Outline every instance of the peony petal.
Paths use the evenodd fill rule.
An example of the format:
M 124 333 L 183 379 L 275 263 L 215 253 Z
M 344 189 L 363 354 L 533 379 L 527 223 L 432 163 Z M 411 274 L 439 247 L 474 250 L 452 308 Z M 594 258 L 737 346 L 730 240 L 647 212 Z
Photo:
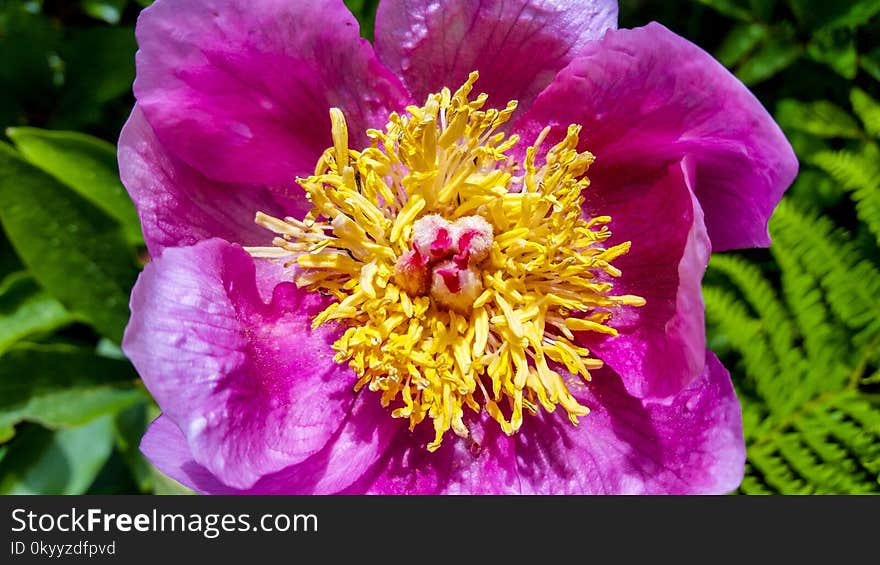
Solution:
M 425 447 L 434 437 L 433 427 L 423 424 L 410 433 L 408 426 L 401 426 L 385 455 L 376 465 L 372 473 L 368 473 L 346 492 L 353 494 L 515 494 L 520 490 L 517 474 L 513 439 L 504 435 L 498 424 L 483 412 L 480 417 L 473 416 L 469 426 L 471 437 L 464 439 L 448 434 L 438 450 L 432 453 Z
M 676 394 L 702 373 L 705 356 L 704 310 L 701 293 L 701 281 L 710 255 L 710 246 L 699 204 L 688 189 L 688 167 L 683 162 L 643 177 L 634 177 L 626 171 L 607 172 L 591 176 L 591 187 L 585 191 L 585 207 L 589 216 L 611 215 L 612 244 L 630 241 L 632 245 L 629 253 L 615 260 L 614 265 L 622 271 L 622 277 L 611 279 L 614 294 L 630 294 L 644 297 L 646 304 L 640 307 L 625 306 L 616 311 L 610 323 L 620 333 L 616 338 L 588 332 L 578 334 L 578 341 L 611 366 L 621 377 L 629 393 L 637 397 L 666 398 Z
M 774 120 L 745 86 L 705 51 L 654 22 L 643 28 L 609 31 L 602 40 L 589 43 L 573 62 L 560 72 L 551 85 L 540 94 L 517 126 L 527 141 L 531 139 L 546 125 L 558 125 L 558 136 L 570 122 L 583 125 L 582 146 L 598 156 L 592 175 L 605 169 L 651 171 L 687 157 L 694 161 L 694 190 L 705 213 L 708 229 L 714 250 L 770 245 L 767 225 L 771 213 L 796 174 L 798 164 L 791 147 Z
M 382 457 L 395 434 L 404 426 L 402 422 L 391 417 L 388 409 L 382 407 L 377 394 L 366 391 L 359 394 L 343 425 L 322 450 L 301 463 L 264 478 L 253 487 L 252 492 L 262 494 L 334 494 L 342 491 L 358 480 Z
M 720 494 L 732 491 L 739 485 L 744 473 L 745 451 L 739 404 L 727 372 L 714 355 L 707 351 L 704 374 L 668 405 L 643 403 L 628 395 L 614 374 L 603 370 L 586 387 L 581 399 L 592 411 L 575 427 L 558 414 L 541 413 L 537 416 L 524 419 L 523 429 L 516 437 L 516 452 L 519 477 L 524 493 L 583 494 Z
M 404 80 L 417 102 L 444 86 L 454 89 L 466 81 L 469 72 L 477 70 L 481 73 L 476 90 L 490 94 L 490 104 L 499 107 L 514 99 L 520 101 L 520 108 L 526 107 L 535 97 L 589 40 L 600 37 L 605 30 L 617 26 L 617 2 L 610 0 L 577 1 L 573 0 L 492 0 L 477 2 L 470 0 L 446 0 L 441 2 L 420 0 L 381 0 L 376 17 L 376 48 L 381 60 Z
M 354 399 L 354 375 L 349 369 L 334 362 L 331 346 L 339 331 L 333 328 L 310 330 L 311 319 L 325 304 L 323 297 L 297 289 L 293 283 L 278 283 L 268 304 L 261 298 L 259 289 L 268 290 L 270 281 L 256 279 L 254 261 L 242 248 L 214 238 L 186 248 L 167 248 L 161 257 L 147 265 L 133 291 L 131 302 L 132 315 L 122 346 L 164 413 L 183 431 L 195 460 L 228 486 L 247 489 L 263 476 L 296 464 L 320 451 L 339 428 Z M 280 277 L 278 270 L 260 268 L 261 277 Z
M 392 420 L 371 394 L 362 394 L 338 435 L 320 452 L 301 463 L 265 477 L 248 490 L 228 488 L 191 456 L 185 437 L 167 416 L 160 417 L 147 431 L 140 448 L 159 470 L 198 492 L 214 494 L 488 494 L 717 494 L 733 491 L 743 478 L 745 453 L 739 405 L 727 372 L 712 353 L 707 351 L 704 373 L 668 405 L 644 403 L 628 395 L 612 371 L 599 371 L 591 382 L 576 393 L 592 411 L 575 427 L 558 413 L 525 417 L 522 430 L 512 437 L 503 436 L 497 424 L 484 416 L 478 426 L 471 426 L 480 446 L 476 451 L 470 441 L 450 436 L 433 455 L 424 448 L 431 435 L 421 427 L 411 434 L 400 420 Z
M 136 31 L 139 47 L 134 93 L 158 139 L 176 156 L 211 179 L 236 184 L 292 187 L 295 176 L 311 174 L 322 151 L 331 145 L 329 109 L 334 106 L 344 110 L 352 132 L 350 138 L 354 147 L 366 143 L 365 128 L 384 125 L 389 110 L 403 107 L 408 102 L 401 82 L 378 61 L 369 43 L 359 37 L 358 23 L 340 0 L 301 2 L 285 0 L 158 0 L 140 14 Z
M 164 248 L 191 245 L 201 240 L 217 237 L 245 245 L 267 245 L 273 235 L 254 223 L 255 214 L 258 210 L 277 217 L 289 215 L 301 217 L 307 208 L 304 192 L 293 199 L 280 195 L 274 195 L 266 188 L 231 185 L 209 180 L 168 153 L 157 140 L 152 129 L 146 121 L 140 108 L 136 106 L 121 133 L 118 149 L 120 176 L 138 210 L 147 246 L 151 256 L 158 257 Z
M 263 477 L 249 489 L 241 490 L 228 487 L 203 466 L 195 461 L 184 436 L 173 422 L 166 416 L 161 416 L 151 425 L 141 443 L 141 450 L 159 470 L 191 489 L 207 494 L 334 494 L 342 491 L 361 478 L 382 456 L 391 440 L 402 425 L 401 421 L 392 419 L 373 394 L 360 394 L 344 423 L 323 449 L 302 462 Z
M 236 490 L 223 484 L 204 467 L 194 461 L 186 438 L 174 422 L 165 415 L 160 415 L 149 427 L 141 440 L 140 447 L 142 452 L 159 471 L 190 489 L 203 493 L 222 494 L 235 494 Z

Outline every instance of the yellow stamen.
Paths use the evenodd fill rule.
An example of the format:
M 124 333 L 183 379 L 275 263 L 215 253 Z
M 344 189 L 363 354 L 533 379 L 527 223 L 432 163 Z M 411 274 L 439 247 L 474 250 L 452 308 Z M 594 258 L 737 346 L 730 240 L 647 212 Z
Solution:
M 590 186 L 585 174 L 595 157 L 577 149 L 580 126 L 570 125 L 563 140 L 547 151 L 543 166 L 536 161 L 550 130 L 546 128 L 527 151 L 521 168 L 508 153 L 519 139 L 497 131 L 515 111 L 515 101 L 502 110 L 482 109 L 488 97 L 468 98 L 478 75 L 474 72 L 455 94 L 446 89 L 429 96 L 424 106 L 408 108 L 405 115 L 392 114 L 384 131 L 368 130 L 371 146 L 358 152 L 348 147 L 348 129 L 341 110 L 331 109 L 333 147 L 326 150 L 311 177 L 297 179 L 314 207 L 303 220 L 274 218 L 258 212 L 256 222 L 277 234 L 272 247 L 250 248 L 252 254 L 298 264 L 298 285 L 333 296 L 338 300 L 313 319 L 314 328 L 335 319 L 349 324 L 334 346 L 336 362 L 349 364 L 359 378 L 354 389 L 369 387 L 394 418 L 408 418 L 411 429 L 430 417 L 436 434 L 428 449 L 438 449 L 447 431 L 467 437 L 464 408 L 475 411 L 485 408 L 507 434 L 518 432 L 525 412 L 563 408 L 573 424 L 590 411 L 577 401 L 564 377 L 551 366 L 555 362 L 584 381 L 603 364 L 574 342 L 578 332 L 618 333 L 608 323 L 619 307 L 644 305 L 642 297 L 611 294 L 613 279 L 622 273 L 610 263 L 630 250 L 630 242 L 603 246 L 611 237 L 609 216 L 583 217 L 581 192 Z M 451 239 L 435 230 L 484 225 L 479 245 Z M 417 251 L 434 249 L 413 232 L 420 229 L 432 236 L 445 256 L 436 260 Z

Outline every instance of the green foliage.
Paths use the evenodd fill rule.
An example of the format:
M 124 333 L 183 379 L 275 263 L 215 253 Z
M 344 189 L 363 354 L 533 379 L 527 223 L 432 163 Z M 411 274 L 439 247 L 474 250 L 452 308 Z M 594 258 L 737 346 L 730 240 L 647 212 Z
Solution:
M 111 416 L 103 416 L 81 426 L 54 431 L 34 426 L 27 426 L 8 446 L 8 453 L 0 463 L 0 494 L 85 494 L 113 452 L 113 424 Z
M 730 29 L 713 52 L 747 84 L 756 85 L 798 154 L 802 166 L 797 180 L 778 207 L 769 225 L 773 241 L 769 255 L 750 253 L 714 254 L 704 284 L 709 343 L 730 369 L 742 403 L 747 449 L 747 469 L 741 493 L 880 493 L 880 407 L 876 387 L 880 381 L 880 106 L 876 101 L 880 78 L 880 48 L 876 31 L 880 13 L 879 0 L 750 2 L 746 0 L 699 0 L 729 21 Z
M 711 341 L 720 345 L 733 367 L 743 407 L 748 453 L 747 475 L 740 488 L 743 493 L 880 493 L 880 407 L 870 387 L 880 381 L 880 267 L 876 262 L 880 231 L 880 155 L 876 140 L 880 106 L 861 89 L 853 89 L 850 98 L 859 121 L 828 101 L 808 103 L 783 99 L 776 115 L 784 127 L 805 132 L 819 139 L 848 139 L 845 149 L 816 151 L 807 160 L 853 201 L 860 226 L 866 226 L 877 239 L 862 241 L 828 217 L 802 208 L 794 194 L 781 202 L 770 223 L 773 262 L 763 268 L 736 255 L 713 255 L 704 291 Z
M 122 14 L 129 0 L 80 0 L 83 11 L 90 16 L 104 21 L 110 24 L 118 24 L 122 16 Z
M 802 211 L 787 200 L 782 203 L 771 221 L 772 252 L 780 271 L 781 294 L 760 268 L 735 255 L 714 255 L 710 264 L 710 280 L 703 291 L 713 340 L 723 342 L 740 378 L 737 383 L 743 407 L 748 453 L 747 476 L 741 492 L 818 493 L 880 492 L 880 410 L 864 387 L 867 368 L 878 360 L 880 349 L 880 273 L 874 263 L 866 258 L 849 236 L 826 219 Z
M 135 386 L 137 376 L 130 364 L 124 361 L 104 358 L 91 351 L 65 345 L 30 345 L 13 348 L 1 357 L 0 370 L 0 441 L 5 441 L 14 435 L 14 426 L 22 421 L 37 422 L 50 429 L 82 425 L 101 415 L 116 413 L 144 397 L 142 391 Z
M 361 35 L 365 38 L 371 41 L 373 40 L 374 22 L 374 17 L 378 4 L 378 0 L 345 0 L 345 4 L 349 9 L 359 20 L 361 27 Z
M 750 55 L 742 60 L 737 67 L 736 74 L 746 85 L 753 85 L 768 79 L 791 65 L 802 55 L 803 47 L 795 41 L 792 31 L 786 28 L 769 32 L 767 40 L 757 47 Z
M 811 128 L 803 121 L 792 120 L 788 125 L 793 128 L 798 128 L 825 137 L 854 137 L 862 139 L 862 143 L 837 150 L 827 149 L 818 151 L 811 155 L 809 162 L 828 174 L 842 189 L 850 193 L 860 218 L 874 235 L 876 242 L 880 245 L 880 148 L 877 143 L 880 138 L 880 104 L 863 91 L 857 88 L 851 91 L 850 98 L 853 109 L 861 121 L 863 129 L 852 129 L 851 125 L 856 125 L 852 117 L 845 136 L 839 126 L 841 122 L 833 119 Z
M 811 61 L 824 65 L 842 77 L 851 80 L 856 78 L 860 68 L 872 73 L 877 70 L 876 59 L 860 57 L 858 28 L 869 26 L 880 12 L 880 3 L 876 0 L 855 0 L 843 2 L 829 2 L 822 0 L 789 0 L 782 2 L 734 0 L 699 0 L 700 3 L 738 22 L 726 35 L 716 53 L 721 62 L 732 69 L 748 86 L 761 83 L 787 70 L 791 70 L 791 76 L 796 76 L 798 68 Z
M 20 272 L 10 275 L 0 283 L 0 354 L 18 341 L 31 336 L 53 331 L 72 322 L 73 318 L 57 300 L 41 289 L 27 273 Z
M 128 317 L 128 297 L 136 275 L 133 253 L 122 237 L 120 226 L 97 208 L 51 176 L 25 162 L 13 150 L 0 145 L 0 220 L 9 240 L 36 280 L 73 313 L 90 322 L 103 335 L 119 343 Z
M 842 188 L 851 192 L 859 213 L 870 230 L 880 243 L 880 153 L 876 145 L 866 145 L 861 151 L 855 152 L 847 150 L 833 151 L 825 151 L 815 154 L 812 159 L 812 163 L 827 172 Z
M 781 125 L 796 129 L 818 137 L 827 138 L 834 138 L 838 137 L 857 138 L 862 134 L 857 122 L 844 110 L 832 103 L 824 100 L 808 103 L 792 99 L 784 99 L 777 106 L 776 118 Z
M 860 67 L 867 73 L 876 80 L 880 82 L 880 47 L 879 47 L 861 54 L 859 61 Z
M 129 243 L 133 245 L 143 245 L 143 238 L 134 206 L 119 178 L 115 147 L 109 143 L 94 137 L 75 132 L 50 131 L 33 128 L 9 128 L 6 133 L 26 160 L 51 175 L 86 199 L 120 224 Z

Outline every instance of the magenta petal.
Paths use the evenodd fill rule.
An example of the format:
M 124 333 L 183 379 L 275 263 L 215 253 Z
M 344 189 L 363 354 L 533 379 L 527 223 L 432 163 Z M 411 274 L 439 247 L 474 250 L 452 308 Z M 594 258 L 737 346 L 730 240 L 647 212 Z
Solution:
M 447 0 L 442 2 L 419 0 L 381 0 L 376 17 L 376 49 L 382 61 L 403 78 L 417 102 L 444 86 L 455 89 L 465 81 L 470 71 L 478 70 L 480 74 L 477 91 L 489 93 L 491 105 L 502 106 L 510 100 L 518 99 L 523 109 L 552 80 L 558 70 L 565 66 L 588 41 L 601 36 L 606 29 L 617 27 L 617 2 L 610 0 L 555 0 L 551 2 L 528 0 L 502 1 Z
M 353 146 L 365 143 L 364 128 L 384 125 L 389 109 L 400 109 L 408 101 L 400 81 L 378 61 L 369 43 L 359 37 L 358 23 L 340 0 L 300 1 L 272 0 L 158 0 L 140 14 L 136 31 L 139 47 L 134 94 L 160 141 L 176 156 L 209 178 L 229 183 L 289 187 L 296 176 L 310 174 L 321 152 L 331 145 L 329 109 L 334 106 L 344 110 L 350 126 Z
M 705 213 L 708 229 L 714 250 L 769 245 L 767 226 L 770 214 L 797 173 L 796 157 L 777 124 L 745 86 L 705 51 L 654 22 L 645 27 L 631 30 L 609 30 L 602 40 L 590 43 L 536 100 L 517 126 L 529 141 L 546 125 L 557 125 L 562 133 L 569 123 L 583 124 L 582 146 L 597 154 L 595 170 L 609 169 L 650 171 L 685 158 L 692 159 L 694 170 L 694 190 Z
M 266 291 L 283 276 L 280 268 L 261 267 L 259 275 L 266 280 L 257 281 L 254 260 L 239 247 L 214 238 L 186 248 L 167 248 L 161 257 L 148 264 L 134 288 L 131 301 L 132 318 L 126 330 L 123 348 L 164 413 L 184 432 L 194 459 L 226 485 L 237 488 L 249 488 L 261 477 L 300 462 L 321 450 L 340 426 L 353 401 L 354 374 L 349 369 L 334 362 L 331 345 L 338 335 L 334 328 L 310 330 L 311 319 L 325 304 L 321 296 L 301 291 L 291 282 L 276 285 L 269 304 L 264 301 L 259 289 Z
M 202 240 L 217 237 L 245 245 L 265 245 L 271 238 L 267 231 L 254 223 L 255 212 L 260 211 L 279 217 L 290 215 L 301 217 L 308 205 L 303 191 L 294 199 L 272 194 L 266 189 L 225 184 L 210 180 L 168 153 L 157 140 L 152 129 L 146 121 L 140 108 L 136 106 L 121 133 L 118 150 L 121 179 L 138 210 L 148 250 L 153 257 L 159 256 L 165 247 L 187 246 Z
M 411 431 L 403 424 L 383 457 L 377 464 L 372 473 L 367 474 L 347 492 L 354 494 L 516 494 L 521 490 L 517 473 L 513 438 L 505 436 L 496 422 L 483 412 L 480 417 L 473 416 L 468 424 L 471 434 L 469 438 L 463 439 L 448 433 L 439 449 L 432 453 L 427 450 L 426 445 L 433 440 L 434 435 L 432 427 L 424 424 Z
M 377 394 L 364 391 L 359 394 L 353 406 L 339 430 L 328 442 L 324 449 L 301 463 L 265 478 L 254 486 L 254 492 L 273 494 L 333 494 L 342 491 L 361 478 L 380 458 L 386 451 L 390 442 L 403 423 L 392 418 L 388 409 L 382 407 Z
M 204 467 L 194 461 L 186 438 L 174 422 L 164 415 L 160 415 L 149 427 L 141 440 L 140 449 L 153 465 L 161 472 L 187 487 L 198 492 L 217 494 L 234 494 L 236 491 L 221 482 Z
M 334 494 L 342 491 L 361 478 L 382 456 L 392 438 L 402 425 L 400 421 L 392 419 L 373 394 L 361 394 L 343 423 L 324 448 L 304 461 L 263 477 L 248 489 L 234 489 L 224 484 L 202 465 L 195 461 L 184 436 L 173 422 L 166 416 L 160 416 L 150 427 L 142 440 L 140 448 L 150 461 L 161 471 L 189 488 L 205 494 Z
M 613 294 L 630 294 L 640 296 L 647 301 L 642 307 L 625 306 L 615 311 L 610 324 L 620 332 L 616 338 L 588 332 L 577 334 L 579 342 L 589 348 L 620 375 L 628 391 L 637 397 L 664 398 L 676 394 L 702 373 L 705 356 L 704 311 L 701 292 L 701 281 L 710 255 L 710 245 L 699 204 L 688 189 L 687 176 L 689 169 L 685 164 L 677 164 L 643 177 L 633 177 L 622 171 L 592 175 L 592 186 L 585 191 L 587 215 L 611 215 L 612 244 L 631 241 L 631 251 L 613 262 L 622 272 L 622 277 L 610 279 L 614 285 Z
M 596 375 L 580 398 L 592 411 L 575 427 L 558 414 L 542 414 L 526 418 L 517 440 L 516 450 L 519 476 L 523 492 L 553 494 L 721 494 L 733 491 L 739 484 L 744 474 L 745 452 L 739 404 L 727 372 L 714 355 L 707 351 L 704 374 L 667 405 L 643 403 L 627 394 L 613 373 L 604 371 Z

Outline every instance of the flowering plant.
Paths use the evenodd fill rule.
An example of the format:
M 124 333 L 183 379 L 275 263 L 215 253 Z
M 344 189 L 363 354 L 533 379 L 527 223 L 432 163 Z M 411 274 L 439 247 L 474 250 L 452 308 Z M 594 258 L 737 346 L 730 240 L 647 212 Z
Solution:
M 767 220 L 798 169 L 796 159 L 778 127 L 748 90 L 705 52 L 656 23 L 633 30 L 616 30 L 616 2 L 431 2 L 384 0 L 377 11 L 375 50 L 358 36 L 357 23 L 340 1 L 157 0 L 138 20 L 136 105 L 119 141 L 121 179 L 137 205 L 151 259 L 133 292 L 124 349 L 163 411 L 140 445 L 158 469 L 196 490 L 211 493 L 715 493 L 731 491 L 743 477 L 744 451 L 739 406 L 726 371 L 706 347 L 700 284 L 710 251 L 768 245 Z

